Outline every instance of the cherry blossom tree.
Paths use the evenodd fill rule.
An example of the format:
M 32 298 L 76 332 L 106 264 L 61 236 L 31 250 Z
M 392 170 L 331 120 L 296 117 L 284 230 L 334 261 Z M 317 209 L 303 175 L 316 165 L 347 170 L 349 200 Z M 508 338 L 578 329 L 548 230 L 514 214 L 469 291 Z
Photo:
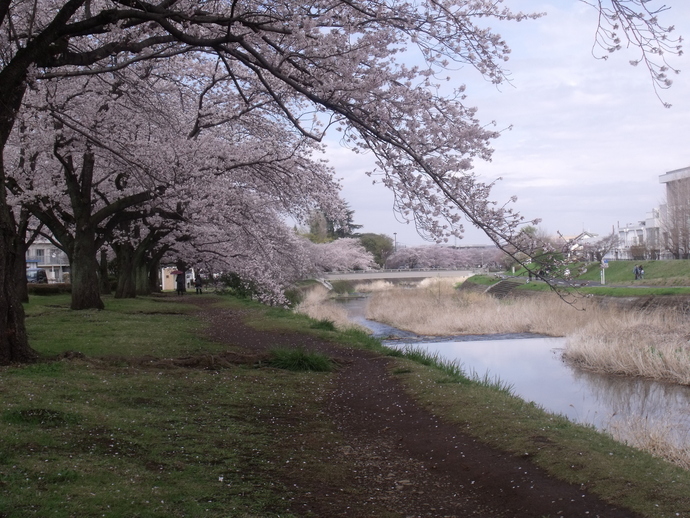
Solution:
M 430 246 L 407 247 L 398 249 L 388 260 L 388 266 L 395 269 L 400 268 L 428 268 L 461 269 L 473 268 L 490 265 L 494 266 L 499 263 L 504 252 L 497 247 L 491 247 L 461 248 L 438 245 Z
M 326 243 L 309 243 L 308 252 L 308 256 L 312 263 L 311 272 L 315 274 L 332 271 L 364 270 L 369 269 L 378 268 L 373 255 L 365 249 L 360 240 L 356 238 L 342 238 Z
M 317 205 L 336 217 L 341 208 L 331 170 L 309 158 L 315 147 L 314 142 L 271 119 L 265 108 L 245 105 L 244 114 L 228 106 L 232 97 L 226 93 L 219 102 L 212 99 L 221 81 L 216 77 L 201 85 L 185 85 L 180 89 L 176 75 L 165 77 L 163 67 L 147 67 L 146 74 L 156 76 L 155 89 L 139 77 L 139 67 L 132 67 L 128 78 L 121 71 L 108 78 L 98 76 L 62 81 L 29 97 L 51 97 L 34 108 L 34 124 L 23 120 L 23 128 L 43 124 L 42 115 L 48 113 L 55 128 L 52 138 L 18 145 L 23 154 L 33 144 L 30 152 L 36 157 L 46 156 L 40 171 L 15 168 L 13 187 L 25 207 L 29 207 L 51 230 L 70 258 L 73 274 L 72 309 L 103 308 L 99 295 L 95 251 L 108 240 L 117 254 L 119 279 L 115 297 L 131 297 L 149 290 L 146 259 L 157 257 L 152 251 L 161 237 L 174 230 L 174 223 L 184 221 L 186 212 L 213 213 L 230 206 L 230 201 L 216 208 L 218 189 L 227 189 L 230 196 L 246 188 L 263 194 L 263 202 L 298 218 Z M 84 162 L 77 175 L 75 164 L 81 158 Z M 23 138 L 36 132 L 24 131 Z M 180 66 L 176 58 L 172 67 Z
M 122 114 L 122 93 L 118 91 L 117 81 L 110 83 L 99 78 L 75 78 L 70 81 L 47 81 L 29 95 L 21 120 L 24 131 L 19 133 L 17 142 L 11 141 L 6 168 L 11 181 L 10 190 L 19 202 L 47 227 L 70 259 L 72 284 L 72 309 L 104 308 L 100 299 L 96 252 L 108 237 L 108 231 L 125 219 L 141 217 L 138 212 L 125 210 L 138 206 L 152 198 L 155 192 L 144 172 L 156 177 L 156 164 L 146 159 L 151 153 L 151 138 L 144 147 L 137 142 L 136 127 L 143 125 L 152 126 L 153 119 L 132 108 Z M 18 156 L 29 153 L 32 157 L 31 168 L 23 167 L 22 161 L 12 168 L 11 152 L 19 148 Z M 125 122 L 127 115 L 134 125 Z M 135 118 L 131 116 L 131 111 L 140 115 Z
M 600 59 L 607 59 L 608 55 L 625 47 L 633 47 L 639 49 L 639 58 L 630 61 L 631 65 L 636 66 L 642 63 L 649 73 L 656 93 L 660 97 L 660 90 L 671 88 L 672 80 L 668 74 L 678 74 L 679 70 L 671 66 L 667 58 L 674 55 L 681 55 L 683 37 L 673 37 L 674 26 L 662 25 L 660 16 L 671 8 L 667 6 L 655 4 L 649 0 L 619 0 L 615 1 L 595 0 L 580 0 L 599 11 L 599 21 L 593 46 L 593 54 Z M 604 50 L 603 54 L 598 54 L 597 49 Z M 665 107 L 670 107 L 669 103 L 664 103 Z
M 591 243 L 587 242 L 583 243 L 583 252 L 586 258 L 592 261 L 597 261 L 601 262 L 607 254 L 618 247 L 620 241 L 618 236 L 614 230 L 611 233 L 598 239 Z
M 472 66 L 489 80 L 499 84 L 504 78 L 502 64 L 510 52 L 506 43 L 483 24 L 493 19 L 521 20 L 530 16 L 510 11 L 494 0 L 450 0 L 384 4 L 367 1 L 318 0 L 309 4 L 183 0 L 150 3 L 126 0 L 37 0 L 31 4 L 14 0 L 0 0 L 0 91 L 4 92 L 0 109 L 0 164 L 4 164 L 4 150 L 23 107 L 27 89 L 45 80 L 114 72 L 148 60 L 165 60 L 184 53 L 217 58 L 238 95 L 252 105 L 255 99 L 271 105 L 306 138 L 319 140 L 331 125 L 343 131 L 343 141 L 357 151 L 373 151 L 383 183 L 395 191 L 397 211 L 414 220 L 421 234 L 439 241 L 462 233 L 462 218 L 485 231 L 499 246 L 510 242 L 523 221 L 508 205 L 495 205 L 490 199 L 490 187 L 472 174 L 472 161 L 491 157 L 490 141 L 498 136 L 479 122 L 475 109 L 467 106 L 464 91 L 446 92 L 434 83 L 447 68 L 459 64 Z M 0 362 L 29 360 L 34 355 L 27 343 L 22 310 L 13 285 L 19 238 L 5 188 L 0 188 L 0 345 Z M 654 18 L 643 26 L 625 25 L 626 35 L 649 29 L 649 41 L 659 41 L 667 34 Z M 420 57 L 420 66 L 406 67 L 396 58 L 404 49 L 414 49 Z M 608 0 L 610 6 L 632 6 L 632 12 L 643 13 L 644 0 Z M 5 166 L 0 167 L 0 187 L 8 184 Z M 88 154 L 82 154 L 81 167 L 90 168 Z M 641 45 L 644 56 L 653 51 Z

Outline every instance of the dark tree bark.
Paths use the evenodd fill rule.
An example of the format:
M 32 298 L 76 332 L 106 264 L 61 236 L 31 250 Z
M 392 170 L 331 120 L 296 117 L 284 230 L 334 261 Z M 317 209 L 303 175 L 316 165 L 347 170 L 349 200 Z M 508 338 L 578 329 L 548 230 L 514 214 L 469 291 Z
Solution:
M 167 245 L 166 245 L 159 248 L 152 253 L 152 257 L 149 263 L 148 268 L 149 285 L 150 287 L 151 293 L 160 293 L 162 289 L 160 275 L 160 263 L 164 255 L 171 248 Z
M 27 231 L 28 213 L 21 211 L 16 240 L 16 257 L 24 260 L 16 260 L 14 266 L 17 295 L 22 302 L 29 302 L 26 269 L 26 261 L 25 259 L 28 247 L 26 237 Z
M 100 293 L 103 295 L 107 295 L 111 294 L 111 287 L 109 277 L 109 270 L 108 265 L 107 254 L 106 250 L 102 249 L 100 253 L 99 275 Z
M 134 247 L 129 243 L 122 243 L 114 246 L 117 258 L 118 274 L 118 281 L 115 294 L 115 298 L 136 298 L 136 286 L 134 270 Z
M 151 291 L 149 281 L 149 271 L 146 263 L 141 264 L 135 264 L 135 275 L 136 295 L 143 296 L 150 295 Z
M 73 248 L 70 255 L 71 263 L 72 290 L 71 309 L 77 310 L 88 309 L 104 309 L 104 304 L 100 296 L 99 266 L 96 257 L 95 235 L 92 231 L 85 229 L 75 235 Z
M 20 291 L 18 289 L 17 274 L 19 267 L 24 268 L 26 258 L 21 254 L 24 247 L 19 244 L 23 241 L 18 234 L 14 218 L 6 199 L 6 192 L 4 187 L 0 187 L 0 364 L 5 365 L 15 362 L 29 362 L 37 360 L 38 354 L 29 346 L 24 322 L 25 318 Z M 3 166 L 2 147 L 0 147 L 0 186 L 4 186 L 5 175 Z
M 63 171 L 72 205 L 75 227 L 72 245 L 68 250 L 70 261 L 72 281 L 72 295 L 71 308 L 75 310 L 88 309 L 104 309 L 104 304 L 100 297 L 100 286 L 98 274 L 99 268 L 97 260 L 96 226 L 92 213 L 92 182 L 95 163 L 95 157 L 90 151 L 83 154 L 81 171 L 78 175 L 70 156 L 63 157 L 56 152 L 56 155 L 63 165 Z
M 25 262 L 25 257 L 18 257 L 19 238 L 15 221 L 7 199 L 7 176 L 4 167 L 4 149 L 10 135 L 27 86 L 26 73 L 33 59 L 16 59 L 0 72 L 0 91 L 3 99 L 0 103 L 0 364 L 6 365 L 12 362 L 33 362 L 39 355 L 29 346 L 25 326 L 21 295 L 16 288 L 17 261 Z

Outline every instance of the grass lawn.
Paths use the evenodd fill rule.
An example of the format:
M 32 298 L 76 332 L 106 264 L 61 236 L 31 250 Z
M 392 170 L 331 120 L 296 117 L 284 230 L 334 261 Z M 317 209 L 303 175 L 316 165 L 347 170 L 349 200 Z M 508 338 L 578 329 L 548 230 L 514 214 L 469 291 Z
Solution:
M 323 438 L 332 432 L 316 418 L 320 399 L 329 386 L 329 373 L 245 367 L 216 370 L 147 367 L 127 361 L 133 357 L 165 358 L 227 349 L 199 338 L 200 321 L 190 315 L 196 308 L 164 298 L 145 298 L 125 301 L 106 298 L 106 311 L 70 311 L 67 296 L 33 297 L 27 308 L 27 325 L 32 345 L 44 358 L 74 350 L 87 355 L 82 359 L 0 368 L 0 388 L 4 405 L 0 415 L 0 517 L 50 516 L 63 517 L 111 516 L 128 517 L 213 516 L 285 516 L 285 498 L 291 490 L 280 481 L 286 478 L 284 465 L 294 458 L 295 444 L 285 438 L 300 437 L 305 444 L 298 469 L 311 469 L 317 477 L 331 468 L 311 457 L 308 450 L 321 451 Z

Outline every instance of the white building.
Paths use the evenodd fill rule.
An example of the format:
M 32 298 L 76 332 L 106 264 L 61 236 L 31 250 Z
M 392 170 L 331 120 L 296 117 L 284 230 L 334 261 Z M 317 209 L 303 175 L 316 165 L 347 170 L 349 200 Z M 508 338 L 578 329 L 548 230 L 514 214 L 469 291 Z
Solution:
M 70 265 L 66 254 L 47 239 L 39 235 L 28 248 L 26 256 L 26 262 L 27 268 L 41 268 L 45 270 L 50 283 L 56 283 L 69 282 Z
M 671 220 L 682 218 L 687 219 L 690 215 L 690 166 L 671 171 L 659 176 L 659 182 L 666 185 L 666 203 L 646 213 L 646 218 L 635 223 L 628 223 L 623 226 L 619 224 L 616 230 L 619 240 L 618 246 L 608 255 L 613 259 L 629 260 L 656 259 L 670 259 L 674 257 L 670 250 L 673 246 L 690 250 L 690 235 L 682 241 L 683 235 L 670 240 L 669 231 Z M 681 234 L 687 226 L 690 231 L 690 220 L 687 225 L 682 225 Z
M 646 218 L 635 223 L 628 223 L 624 226 L 618 225 L 616 230 L 618 238 L 618 246 L 610 254 L 611 259 L 624 260 L 661 259 L 667 258 L 662 239 L 662 223 L 665 212 L 665 204 L 646 213 Z
M 172 266 L 162 267 L 160 271 L 161 287 L 162 291 L 176 290 L 176 282 L 178 274 L 172 272 L 178 272 L 177 268 Z M 185 286 L 188 291 L 194 284 L 195 277 L 193 269 L 190 269 L 185 272 Z

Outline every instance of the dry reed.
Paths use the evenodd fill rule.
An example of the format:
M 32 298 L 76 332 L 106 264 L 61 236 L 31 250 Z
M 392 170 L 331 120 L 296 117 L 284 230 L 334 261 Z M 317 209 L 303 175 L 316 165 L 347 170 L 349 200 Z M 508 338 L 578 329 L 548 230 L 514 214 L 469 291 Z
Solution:
M 327 320 L 333 322 L 336 328 L 341 330 L 356 329 L 369 332 L 369 330 L 357 324 L 350 321 L 346 310 L 341 306 L 329 299 L 330 295 L 329 291 L 324 287 L 319 285 L 308 291 L 300 304 L 296 306 L 295 312 L 304 314 L 316 320 Z
M 593 371 L 651 378 L 690 386 L 690 322 L 680 312 L 668 309 L 651 311 L 628 310 L 599 307 L 593 302 L 584 300 L 585 311 L 580 311 L 565 303 L 554 294 L 516 299 L 498 299 L 478 293 L 458 291 L 449 282 L 437 281 L 415 289 L 393 289 L 372 294 L 366 318 L 423 335 L 439 335 L 513 333 L 529 332 L 555 336 L 568 336 L 564 353 L 566 360 Z
M 454 289 L 454 282 L 443 279 L 430 279 L 416 289 L 396 289 L 373 293 L 367 312 L 367 318 L 419 334 L 428 335 L 482 334 L 531 332 L 555 336 L 564 336 L 584 325 L 589 317 L 588 312 L 576 310 L 552 294 L 521 299 L 507 299 L 499 300 L 490 296 Z
M 690 385 L 690 345 L 687 340 L 690 335 L 690 324 L 680 311 L 665 309 L 649 311 L 617 311 L 614 318 L 603 318 L 598 315 L 581 329 L 569 335 L 564 354 L 566 359 L 588 369 L 602 372 L 645 377 Z
M 687 442 L 683 440 L 672 440 L 677 431 L 670 423 L 649 422 L 646 418 L 632 417 L 622 421 L 616 421 L 609 424 L 608 431 L 616 441 L 628 444 L 645 451 L 656 457 L 662 458 L 685 469 L 690 471 L 690 447 L 680 445 Z
M 377 281 L 372 281 L 355 285 L 354 290 L 355 292 L 364 293 L 371 293 L 381 291 L 385 291 L 393 288 L 394 284 L 388 281 L 380 280 L 375 280 Z

